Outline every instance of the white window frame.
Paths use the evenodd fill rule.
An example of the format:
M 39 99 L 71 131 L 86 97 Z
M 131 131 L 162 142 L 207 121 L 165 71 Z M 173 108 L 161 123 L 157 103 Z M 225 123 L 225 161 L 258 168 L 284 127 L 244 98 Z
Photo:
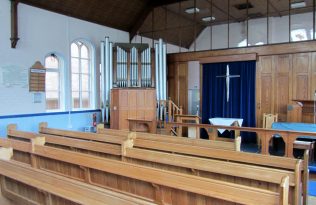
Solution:
M 94 98 L 95 94 L 95 87 L 93 83 L 95 80 L 94 63 L 95 65 L 95 54 L 93 45 L 85 40 L 81 39 L 77 39 L 70 44 L 70 94 L 71 92 L 70 100 L 70 104 L 72 108 L 72 110 L 85 110 L 94 109 L 95 107 L 95 102 Z M 82 96 L 82 92 L 86 92 L 87 91 L 82 91 L 82 82 L 81 78 L 82 72 L 81 59 L 88 60 L 89 70 L 89 100 L 89 107 L 85 108 L 81 107 L 83 106 Z M 72 60 L 73 58 L 78 59 L 79 73 L 75 73 L 80 75 L 79 76 L 79 104 L 80 104 L 78 108 L 74 108 L 74 103 L 72 93 L 73 95 L 72 84 L 72 76 L 73 72 L 72 65 Z M 74 58 L 71 52 L 71 48 L 72 44 L 76 44 L 78 46 L 79 56 Z M 81 55 L 81 46 L 84 45 L 86 46 L 88 50 L 88 58 L 82 58 Z M 82 45 L 78 45 L 79 41 Z
M 65 110 L 64 87 L 64 82 L 63 84 L 64 76 L 64 61 L 62 57 L 60 55 L 53 52 L 47 54 L 44 59 L 44 65 L 46 69 L 46 72 L 51 72 L 58 73 L 58 92 L 59 104 L 59 108 L 55 109 L 48 109 L 46 103 L 46 94 L 45 97 L 45 106 L 46 112 L 56 112 Z M 46 67 L 46 58 L 50 58 L 48 57 L 53 57 L 57 59 L 58 63 L 58 69 L 50 68 Z M 46 88 L 45 89 L 46 91 Z

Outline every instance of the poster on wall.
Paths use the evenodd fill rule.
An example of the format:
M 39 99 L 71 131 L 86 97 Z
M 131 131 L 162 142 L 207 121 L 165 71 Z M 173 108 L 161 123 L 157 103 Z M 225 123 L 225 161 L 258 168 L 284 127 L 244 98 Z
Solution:
M 0 66 L 0 86 L 3 87 L 18 87 L 27 88 L 28 86 L 28 69 L 18 65 L 2 65 L 4 66 Z

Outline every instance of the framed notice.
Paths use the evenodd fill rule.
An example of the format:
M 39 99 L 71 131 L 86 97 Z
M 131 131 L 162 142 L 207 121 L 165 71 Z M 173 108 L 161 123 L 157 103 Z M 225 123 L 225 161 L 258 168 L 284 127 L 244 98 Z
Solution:
M 45 92 L 45 80 L 46 70 L 42 64 L 38 61 L 29 69 L 29 91 L 32 92 Z

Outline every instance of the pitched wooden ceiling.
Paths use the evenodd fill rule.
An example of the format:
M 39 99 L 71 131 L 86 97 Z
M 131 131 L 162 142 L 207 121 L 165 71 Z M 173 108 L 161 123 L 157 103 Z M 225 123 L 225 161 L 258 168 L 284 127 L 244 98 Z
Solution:
M 22 3 L 37 7 L 62 14 L 118 29 L 129 32 L 131 40 L 136 34 L 155 39 L 162 38 L 167 42 L 184 47 L 189 48 L 202 30 L 210 25 L 216 25 L 231 22 L 239 22 L 254 18 L 260 18 L 270 16 L 281 16 L 291 14 L 314 11 L 313 0 L 218 0 L 88 0 L 18 0 Z M 290 11 L 290 2 L 300 2 L 306 1 L 306 7 Z M 200 11 L 194 14 L 186 14 L 185 10 L 196 6 Z M 204 23 L 201 19 L 208 16 L 216 17 L 214 21 Z M 237 5 L 250 3 L 246 9 L 238 9 Z

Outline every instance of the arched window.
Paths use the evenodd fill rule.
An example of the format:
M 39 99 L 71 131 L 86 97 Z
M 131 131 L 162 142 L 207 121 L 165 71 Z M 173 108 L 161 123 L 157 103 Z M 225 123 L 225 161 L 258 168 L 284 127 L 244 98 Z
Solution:
M 91 108 L 92 106 L 91 100 L 92 94 L 92 84 L 91 53 L 91 49 L 88 45 L 83 42 L 79 40 L 72 43 L 71 46 L 71 75 L 72 83 L 71 81 L 72 93 L 72 105 L 74 109 L 87 108 Z
M 55 54 L 51 54 L 45 57 L 46 78 L 45 84 L 46 96 L 46 109 L 49 110 L 54 110 L 61 109 L 61 61 Z

